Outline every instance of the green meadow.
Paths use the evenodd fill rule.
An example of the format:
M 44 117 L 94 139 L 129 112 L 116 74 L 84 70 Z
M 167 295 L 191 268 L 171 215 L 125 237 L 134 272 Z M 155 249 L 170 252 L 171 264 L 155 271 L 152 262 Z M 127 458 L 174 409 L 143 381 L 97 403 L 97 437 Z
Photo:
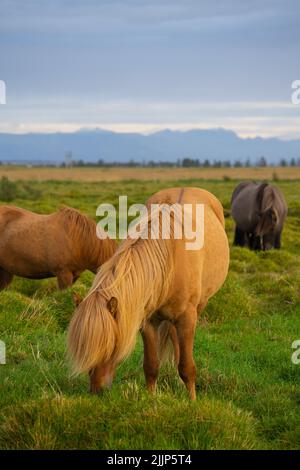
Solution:
M 16 278 L 7 290 L 0 292 L 0 339 L 6 343 L 7 365 L 0 365 L 0 449 L 300 449 L 300 366 L 292 363 L 292 343 L 300 337 L 300 181 L 281 181 L 275 182 L 287 198 L 289 213 L 282 239 L 282 250 L 256 253 L 232 246 L 234 224 L 230 216 L 226 217 L 226 227 L 231 247 L 230 273 L 224 286 L 210 302 L 198 324 L 195 346 L 195 357 L 197 368 L 197 400 L 191 403 L 173 365 L 162 366 L 157 392 L 153 397 L 145 390 L 142 366 L 142 345 L 139 337 L 134 353 L 119 367 L 112 390 L 100 396 L 89 396 L 87 376 L 71 377 L 65 354 L 66 328 L 74 310 L 72 291 L 84 295 L 91 285 L 93 275 L 87 272 L 66 292 L 57 292 L 55 279 L 36 281 Z M 198 186 L 213 192 L 221 201 L 228 216 L 231 193 L 238 181 L 207 180 L 147 181 L 87 182 L 65 181 L 1 182 L 0 202 L 19 206 L 43 213 L 54 211 L 62 204 L 72 206 L 95 218 L 96 207 L 103 202 L 117 204 L 119 195 L 128 195 L 128 204 L 143 202 L 154 192 L 164 187 L 181 186 Z

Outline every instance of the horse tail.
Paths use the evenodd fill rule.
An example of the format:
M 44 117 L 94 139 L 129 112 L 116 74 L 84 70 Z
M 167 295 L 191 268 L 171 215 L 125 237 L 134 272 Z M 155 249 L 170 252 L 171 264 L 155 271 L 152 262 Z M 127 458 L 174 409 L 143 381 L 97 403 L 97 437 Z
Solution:
M 159 326 L 158 331 L 158 352 L 159 358 L 162 363 L 167 362 L 172 362 L 178 365 L 179 359 L 179 350 L 177 332 L 175 326 L 171 322 L 167 321 L 163 321 Z
M 116 347 L 118 336 L 118 327 L 115 319 L 107 308 L 103 298 L 96 289 L 86 297 L 78 306 L 68 328 L 67 346 L 68 354 L 74 374 L 77 374 L 89 371 L 98 364 L 108 361 L 112 356 Z
M 256 236 L 262 236 L 272 229 L 273 229 L 277 222 L 277 213 L 273 206 L 274 204 L 274 194 L 272 188 L 269 184 L 265 182 L 259 186 L 256 198 L 257 208 L 260 220 L 259 221 L 256 228 Z M 265 192 L 267 188 L 270 188 L 270 191 Z

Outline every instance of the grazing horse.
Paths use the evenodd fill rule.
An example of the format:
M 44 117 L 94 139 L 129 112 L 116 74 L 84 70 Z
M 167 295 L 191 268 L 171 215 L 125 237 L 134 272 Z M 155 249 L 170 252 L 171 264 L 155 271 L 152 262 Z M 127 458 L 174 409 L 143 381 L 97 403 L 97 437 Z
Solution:
M 158 375 L 160 362 L 159 343 L 165 336 L 167 324 L 168 334 L 175 345 L 179 373 L 187 388 L 191 399 L 196 399 L 195 380 L 196 372 L 193 356 L 193 347 L 197 316 L 205 307 L 208 301 L 221 287 L 227 275 L 229 260 L 229 247 L 224 225 L 223 209 L 221 204 L 210 192 L 197 188 L 173 189 L 159 191 L 148 200 L 148 213 L 146 217 L 148 227 L 154 218 L 149 208 L 153 204 L 162 205 L 161 214 L 173 204 L 189 204 L 193 209 L 192 222 L 195 223 L 195 204 L 204 204 L 204 244 L 202 248 L 190 250 L 186 246 L 186 238 L 175 238 L 173 229 L 169 239 L 162 237 L 162 222 L 159 223 L 159 236 L 128 238 L 121 243 L 113 256 L 100 269 L 88 294 L 78 307 L 70 323 L 68 334 L 68 351 L 75 373 L 89 372 L 91 393 L 98 393 L 101 389 L 111 386 L 116 366 L 133 350 L 139 329 L 141 330 L 144 346 L 144 370 L 148 390 L 154 391 Z
M 278 188 L 265 182 L 261 183 L 250 182 L 246 181 L 239 184 L 235 189 L 232 195 L 231 204 L 231 212 L 236 224 L 234 243 L 237 246 L 249 246 L 250 249 L 259 250 L 261 249 L 266 250 L 273 248 L 279 249 L 281 246 L 281 235 L 284 223 L 287 213 L 287 206 L 284 197 Z
M 12 280 L 14 275 L 32 279 L 39 279 L 51 277 L 57 277 L 59 289 L 63 289 L 71 286 L 83 271 L 87 269 L 96 273 L 99 266 L 103 263 L 113 254 L 117 247 L 116 241 L 108 239 L 102 240 L 97 237 L 96 230 L 96 223 L 75 209 L 65 207 L 58 211 L 49 215 L 41 215 L 13 206 L 0 206 L 0 289 L 7 287 Z

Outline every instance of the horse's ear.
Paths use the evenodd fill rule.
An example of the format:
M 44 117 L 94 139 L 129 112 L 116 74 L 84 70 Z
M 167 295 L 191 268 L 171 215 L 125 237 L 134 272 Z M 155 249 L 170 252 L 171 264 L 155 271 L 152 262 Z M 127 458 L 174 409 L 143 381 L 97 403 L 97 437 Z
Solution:
M 109 301 L 108 299 L 107 306 L 107 307 L 110 312 L 113 316 L 114 318 L 116 315 L 118 305 L 118 301 L 116 297 L 111 297 Z

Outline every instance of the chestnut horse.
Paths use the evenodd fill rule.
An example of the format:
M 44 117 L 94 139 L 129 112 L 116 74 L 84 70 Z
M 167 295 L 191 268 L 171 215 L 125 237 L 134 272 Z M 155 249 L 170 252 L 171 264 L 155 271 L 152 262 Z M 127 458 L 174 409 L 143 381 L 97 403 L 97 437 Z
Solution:
M 75 209 L 65 207 L 55 213 L 48 215 L 41 215 L 13 206 L 0 206 L 0 289 L 7 287 L 12 280 L 14 275 L 34 279 L 39 279 L 51 277 L 57 277 L 59 289 L 63 289 L 71 286 L 83 271 L 87 269 L 95 273 L 100 265 L 106 261 L 116 251 L 117 245 L 115 241 L 108 239 L 102 240 L 97 237 L 96 230 L 96 223 Z
M 229 251 L 228 240 L 225 232 L 223 210 L 221 203 L 210 193 L 198 188 L 172 189 L 159 191 L 148 200 L 148 208 L 152 204 L 160 204 L 165 207 L 175 203 L 190 204 L 194 211 L 196 204 L 204 204 L 204 244 L 202 248 L 194 250 L 186 249 L 186 238 L 175 239 L 173 229 L 171 239 L 161 237 L 145 239 L 141 236 L 134 238 L 129 237 L 120 244 L 116 252 L 99 270 L 89 293 L 76 310 L 69 327 L 68 336 L 68 351 L 75 373 L 90 372 L 91 392 L 96 393 L 102 389 L 111 385 L 116 367 L 134 348 L 138 331 L 141 330 L 144 346 L 144 369 L 147 387 L 152 392 L 155 388 L 160 365 L 159 346 L 162 328 L 169 324 L 169 335 L 178 347 L 178 371 L 188 390 L 191 400 L 196 398 L 195 385 L 196 371 L 193 356 L 193 347 L 197 316 L 205 307 L 210 297 L 220 289 L 227 275 L 229 262 Z M 152 215 L 148 209 L 147 220 L 150 225 Z M 195 221 L 193 213 L 193 225 Z M 161 223 L 159 229 L 161 235 Z

